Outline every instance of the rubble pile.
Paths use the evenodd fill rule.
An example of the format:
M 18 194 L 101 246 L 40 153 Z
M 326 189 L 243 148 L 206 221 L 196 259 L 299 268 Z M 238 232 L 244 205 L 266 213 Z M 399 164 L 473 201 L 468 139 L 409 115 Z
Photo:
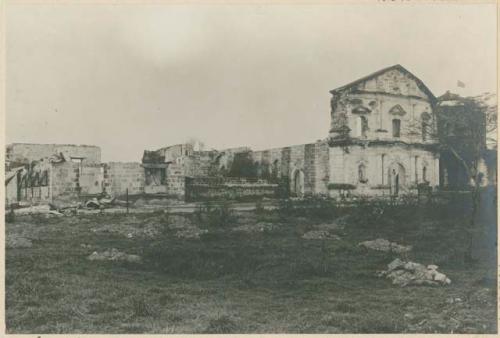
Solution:
M 194 226 L 190 226 L 192 227 L 187 227 L 183 229 L 176 232 L 175 236 L 180 239 L 199 239 L 201 235 L 208 233 L 208 230 L 199 228 Z
M 384 277 L 392 280 L 392 284 L 402 286 L 402 287 L 410 285 L 416 285 L 439 286 L 448 285 L 452 282 L 446 275 L 438 271 L 437 272 L 438 266 L 434 265 L 430 265 L 426 266 L 421 264 L 410 261 L 406 262 L 397 258 L 388 264 L 388 269 L 377 273 L 377 277 Z
M 153 238 L 157 237 L 160 233 L 160 224 L 151 222 L 152 223 L 141 224 L 138 219 L 134 217 L 130 217 L 127 222 L 119 225 L 115 224 L 100 224 L 96 227 L 91 228 L 90 231 L 96 234 L 116 234 L 130 238 Z
M 379 239 L 369 241 L 365 241 L 358 244 L 360 246 L 373 250 L 385 252 L 391 252 L 400 254 L 402 253 L 406 253 L 412 250 L 412 246 L 406 246 L 391 242 L 385 239 Z
M 257 223 L 250 223 L 241 225 L 232 229 L 234 231 L 239 232 L 254 233 L 271 232 L 276 230 L 280 227 L 276 224 L 264 222 L 259 222 Z
M 112 247 L 112 249 L 99 253 L 95 251 L 87 257 L 88 260 L 93 261 L 126 261 L 132 263 L 137 263 L 141 262 L 141 257 L 137 255 L 127 254 L 116 249 Z
M 332 234 L 328 231 L 322 230 L 312 230 L 307 232 L 302 235 L 302 238 L 308 240 L 340 240 L 340 237 L 334 234 Z

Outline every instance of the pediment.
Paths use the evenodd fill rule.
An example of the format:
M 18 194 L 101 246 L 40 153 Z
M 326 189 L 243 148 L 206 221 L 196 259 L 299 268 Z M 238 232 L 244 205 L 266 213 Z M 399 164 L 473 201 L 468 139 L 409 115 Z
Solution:
M 406 111 L 398 104 L 391 108 L 389 111 L 390 114 L 395 115 L 402 116 L 406 114 Z

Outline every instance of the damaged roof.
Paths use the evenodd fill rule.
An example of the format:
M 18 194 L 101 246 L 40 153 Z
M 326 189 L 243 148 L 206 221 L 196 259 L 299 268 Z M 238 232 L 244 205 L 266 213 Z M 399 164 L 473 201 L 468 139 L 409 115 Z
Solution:
M 365 82 L 382 74 L 389 71 L 393 70 L 397 70 L 410 76 L 417 84 L 418 88 L 428 95 L 434 102 L 436 98 L 430 90 L 422 81 L 409 71 L 405 68 L 399 64 L 397 64 L 392 66 L 384 68 L 371 74 L 364 77 L 358 79 L 343 86 L 337 88 L 330 91 L 332 94 L 346 90 L 351 88 L 361 83 Z

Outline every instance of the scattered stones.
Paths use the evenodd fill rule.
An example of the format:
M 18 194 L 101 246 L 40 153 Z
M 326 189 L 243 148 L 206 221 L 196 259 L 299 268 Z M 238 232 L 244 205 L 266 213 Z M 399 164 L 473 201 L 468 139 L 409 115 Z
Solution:
M 95 251 L 87 257 L 88 260 L 93 261 L 126 261 L 132 263 L 140 263 L 142 259 L 140 256 L 132 254 L 127 254 L 116 249 L 112 247 L 112 249 L 99 253 Z
M 412 246 L 405 246 L 389 241 L 385 239 L 379 239 L 374 240 L 370 241 L 365 241 L 358 244 L 360 246 L 370 249 L 378 251 L 398 253 L 399 254 L 408 252 L 412 250 Z
M 85 249 L 91 249 L 92 247 L 92 245 L 83 243 L 79 246 Z
M 340 231 L 344 229 L 344 225 L 341 223 L 333 222 L 331 223 L 324 223 L 316 225 L 314 225 L 314 228 L 318 230 L 331 231 Z
M 385 277 L 392 280 L 392 283 L 403 287 L 409 285 L 420 285 L 437 286 L 448 285 L 452 282 L 446 275 L 437 271 L 438 266 L 432 265 L 427 266 L 413 262 L 405 262 L 397 258 L 388 264 L 388 270 L 377 273 L 378 277 Z
M 49 205 L 37 205 L 35 206 L 30 206 L 19 209 L 14 210 L 14 213 L 22 215 L 23 214 L 47 214 L 51 211 Z
M 392 262 L 388 264 L 388 267 L 389 271 L 392 271 L 405 266 L 405 262 L 404 262 L 398 258 L 392 261 Z
M 233 231 L 250 233 L 254 233 L 271 232 L 276 230 L 280 227 L 276 224 L 263 222 L 258 222 L 260 223 L 250 223 L 241 225 L 232 229 Z
M 329 232 L 324 230 L 312 230 L 303 234 L 302 238 L 308 240 L 340 240 L 340 237 Z
M 109 233 L 118 234 L 125 237 L 130 238 L 154 238 L 158 236 L 160 232 L 160 226 L 157 222 L 156 224 L 152 223 L 142 224 L 135 218 L 131 217 L 128 222 L 120 225 L 112 224 L 102 224 L 95 228 L 89 229 L 93 232 L 97 234 L 104 234 Z
M 200 229 L 196 227 L 189 227 L 183 229 L 176 232 L 175 236 L 180 239 L 199 239 L 201 235 L 208 233 L 208 230 L 204 229 Z

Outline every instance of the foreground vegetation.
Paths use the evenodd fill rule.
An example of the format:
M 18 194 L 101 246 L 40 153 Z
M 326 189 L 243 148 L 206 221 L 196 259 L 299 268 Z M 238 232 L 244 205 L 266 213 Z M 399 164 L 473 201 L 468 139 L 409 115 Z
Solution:
M 259 204 L 254 212 L 236 212 L 225 206 L 204 206 L 191 215 L 174 215 L 167 211 L 150 214 L 54 216 L 33 215 L 12 217 L 6 225 L 7 238 L 28 238 L 33 245 L 25 247 L 6 247 L 6 320 L 8 333 L 393 333 L 397 332 L 480 333 L 496 333 L 496 228 L 489 215 L 481 220 L 483 231 L 476 236 L 475 262 L 467 262 L 463 260 L 467 207 L 456 205 L 393 205 L 360 201 L 352 207 L 336 208 L 329 201 L 314 200 L 298 202 L 283 201 L 277 210 L 267 212 Z M 436 264 L 453 282 L 447 287 L 395 287 L 388 280 L 375 277 L 376 271 L 385 269 L 395 254 L 367 250 L 358 246 L 359 241 L 383 238 L 414 247 L 405 259 L 425 264 Z M 143 262 L 89 261 L 86 256 L 112 248 L 141 257 Z M 324 229 L 338 237 L 307 240 L 301 236 L 314 229 Z

